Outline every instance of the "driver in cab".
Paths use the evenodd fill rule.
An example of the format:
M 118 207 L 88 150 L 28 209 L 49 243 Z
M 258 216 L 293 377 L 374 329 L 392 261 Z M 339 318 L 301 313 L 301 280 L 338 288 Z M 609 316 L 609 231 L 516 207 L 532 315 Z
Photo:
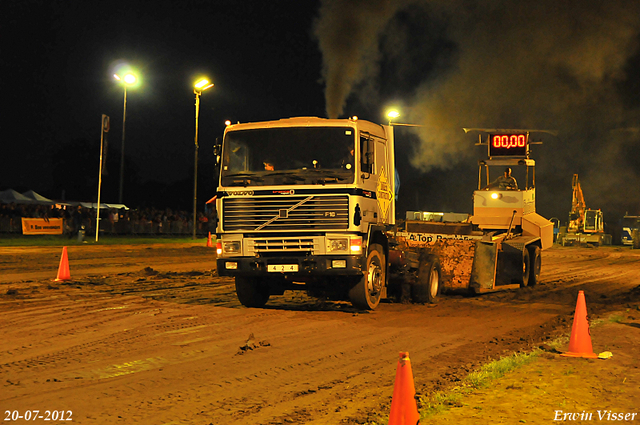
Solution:
M 268 160 L 263 161 L 264 169 L 266 171 L 274 171 L 275 169 L 275 167 L 271 161 L 267 159 Z
M 503 175 L 499 177 L 495 180 L 487 185 L 484 189 L 487 190 L 496 188 L 499 190 L 518 190 L 517 182 L 515 178 L 511 174 L 511 168 L 507 167 L 504 171 Z

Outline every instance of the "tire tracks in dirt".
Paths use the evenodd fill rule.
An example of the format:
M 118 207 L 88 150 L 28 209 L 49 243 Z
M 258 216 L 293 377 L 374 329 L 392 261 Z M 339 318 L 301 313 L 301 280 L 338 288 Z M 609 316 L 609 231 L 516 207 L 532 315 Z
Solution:
M 74 410 L 74 422 L 85 424 L 139 423 L 208 424 L 360 423 L 384 420 L 390 405 L 398 351 L 410 351 L 417 393 L 426 394 L 455 385 L 472 369 L 510 352 L 529 349 L 568 331 L 578 290 L 585 289 L 590 316 L 615 309 L 638 297 L 634 291 L 640 276 L 639 255 L 626 251 L 565 248 L 544 252 L 542 281 L 538 286 L 474 297 L 451 296 L 434 305 L 381 304 L 376 312 L 359 312 L 343 302 L 319 302 L 300 293 L 273 297 L 264 309 L 248 309 L 240 306 L 234 294 L 233 281 L 213 274 L 206 252 L 194 252 L 194 256 L 208 261 L 191 261 L 189 253 L 181 250 L 173 268 L 159 251 L 126 250 L 141 266 L 131 270 L 118 266 L 85 275 L 72 271 L 73 282 L 61 284 L 29 278 L 0 285 L 0 327 L 7 337 L 0 356 L 0 401 L 14 410 L 41 406 Z M 37 272 L 38 256 L 31 251 L 32 272 Z M 256 344 L 243 352 L 252 334 Z M 115 256 L 111 264 L 123 263 Z

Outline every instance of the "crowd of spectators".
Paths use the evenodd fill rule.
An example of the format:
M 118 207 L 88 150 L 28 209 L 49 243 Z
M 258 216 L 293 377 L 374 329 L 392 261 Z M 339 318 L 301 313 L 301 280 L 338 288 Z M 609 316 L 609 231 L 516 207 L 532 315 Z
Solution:
M 124 235 L 182 235 L 193 234 L 193 214 L 185 211 L 174 211 L 170 208 L 162 209 L 151 208 L 135 209 L 110 209 L 102 208 L 100 212 L 100 226 L 101 234 Z M 5 204 L 0 203 L 0 233 L 22 233 L 22 218 L 41 218 L 47 220 L 53 218 L 62 218 L 64 225 L 64 233 L 70 237 L 74 237 L 80 231 L 90 234 L 95 233 L 96 213 L 96 208 L 86 208 L 79 205 L 57 205 L 17 204 L 13 203 Z M 198 212 L 196 231 L 199 236 L 206 236 L 210 232 L 215 233 L 216 219 L 215 210 L 208 212 Z

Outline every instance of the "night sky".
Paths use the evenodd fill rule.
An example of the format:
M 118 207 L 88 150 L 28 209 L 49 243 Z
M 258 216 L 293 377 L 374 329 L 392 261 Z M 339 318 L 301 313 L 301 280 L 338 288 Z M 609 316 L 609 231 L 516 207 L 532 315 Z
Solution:
M 186 1 L 54 1 L 5 0 L 0 3 L 2 116 L 1 123 L 0 189 L 33 190 L 51 198 L 90 201 L 96 198 L 101 114 L 111 116 L 107 170 L 103 185 L 103 201 L 117 202 L 124 90 L 112 77 L 118 66 L 127 63 L 139 73 L 141 85 L 128 91 L 125 149 L 126 158 L 124 202 L 131 207 L 150 206 L 190 209 L 193 193 L 194 133 L 195 108 L 192 84 L 203 75 L 216 84 L 201 96 L 199 168 L 199 199 L 203 201 L 215 194 L 212 145 L 222 135 L 225 120 L 246 122 L 298 116 L 345 117 L 353 115 L 384 124 L 386 107 L 396 106 L 403 112 L 400 121 L 424 125 L 417 130 L 396 129 L 397 160 L 402 182 L 399 209 L 471 212 L 471 194 L 477 184 L 477 161 L 484 153 L 461 127 L 557 129 L 559 134 L 532 148 L 537 164 L 537 197 L 539 213 L 565 221 L 571 206 L 571 176 L 578 172 L 588 207 L 604 209 L 606 222 L 616 222 L 624 212 L 640 213 L 640 4 L 637 0 L 583 1 L 412 0 Z

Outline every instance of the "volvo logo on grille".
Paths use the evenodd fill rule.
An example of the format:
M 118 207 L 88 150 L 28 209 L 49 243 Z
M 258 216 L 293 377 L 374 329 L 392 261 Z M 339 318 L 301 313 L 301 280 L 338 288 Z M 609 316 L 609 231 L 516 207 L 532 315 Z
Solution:
M 229 196 L 252 196 L 254 195 L 254 191 L 252 190 L 247 190 L 243 191 L 226 191 L 226 195 Z
M 288 218 L 288 210 L 286 209 L 279 209 L 279 218 Z

